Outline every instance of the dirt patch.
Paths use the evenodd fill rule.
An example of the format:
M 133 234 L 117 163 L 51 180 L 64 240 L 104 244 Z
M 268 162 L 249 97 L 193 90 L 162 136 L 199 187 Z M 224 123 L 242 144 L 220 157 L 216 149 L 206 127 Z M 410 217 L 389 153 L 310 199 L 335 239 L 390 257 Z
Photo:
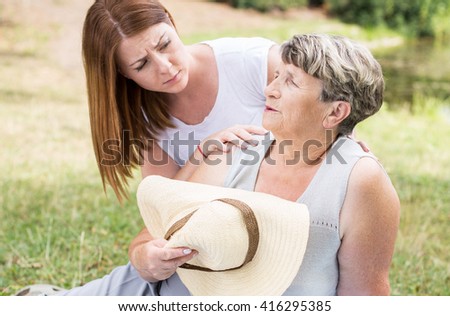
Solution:
M 203 30 L 208 31 L 212 30 L 220 31 L 235 28 L 252 28 L 269 23 L 271 23 L 271 19 L 267 16 L 252 10 L 236 10 L 225 4 L 221 3 L 215 3 L 204 1 L 186 1 L 177 0 L 173 1 L 161 1 L 172 14 L 177 24 L 177 28 L 181 35 L 194 33 Z
M 81 65 L 80 51 L 81 47 L 81 31 L 84 18 L 87 10 L 94 0 L 41 0 L 37 1 L 29 0 L 3 0 L 0 16 L 9 18 L 1 21 L 8 24 L 17 23 L 38 29 L 48 33 L 49 47 L 48 54 L 65 68 L 77 67 Z M 265 14 L 252 10 L 237 10 L 223 3 L 218 3 L 201 0 L 194 1 L 186 0 L 162 0 L 161 2 L 173 14 L 180 35 L 187 35 L 197 32 L 214 30 L 218 32 L 233 29 L 257 28 L 263 25 L 267 27 L 274 23 L 277 19 L 308 20 L 325 18 L 324 14 L 319 10 L 302 9 L 290 10 L 286 12 L 274 12 L 270 14 Z
M 277 11 L 265 14 L 249 9 L 235 9 L 224 3 L 220 3 L 210 2 L 206 0 L 195 1 L 177 0 L 165 0 L 161 1 L 172 14 L 177 24 L 177 28 L 181 35 L 187 35 L 204 30 L 207 31 L 214 30 L 219 32 L 234 29 L 242 29 L 249 28 L 254 29 L 263 26 L 267 27 L 274 24 L 277 19 L 289 19 L 294 20 L 299 19 L 303 20 L 322 19 L 326 18 L 322 10 L 302 8 L 300 9 L 292 9 L 285 12 Z

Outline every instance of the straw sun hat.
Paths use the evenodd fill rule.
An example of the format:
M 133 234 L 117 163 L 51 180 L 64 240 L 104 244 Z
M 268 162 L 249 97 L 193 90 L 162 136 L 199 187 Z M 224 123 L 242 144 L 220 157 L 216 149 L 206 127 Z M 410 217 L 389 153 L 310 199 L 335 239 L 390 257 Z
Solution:
M 267 194 L 175 180 L 157 176 L 148 176 L 139 185 L 137 196 L 140 212 L 149 231 L 157 238 L 162 237 L 169 240 L 165 247 L 186 247 L 197 250 L 198 254 L 188 264 L 177 269 L 177 273 L 184 284 L 193 295 L 281 295 L 289 286 L 298 272 L 305 252 L 309 231 L 309 214 L 305 205 L 289 201 Z

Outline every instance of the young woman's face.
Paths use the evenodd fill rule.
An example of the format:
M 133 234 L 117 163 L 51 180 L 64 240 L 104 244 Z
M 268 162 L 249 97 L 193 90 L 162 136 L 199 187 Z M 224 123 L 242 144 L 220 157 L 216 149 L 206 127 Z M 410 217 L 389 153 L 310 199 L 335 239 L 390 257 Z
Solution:
M 119 68 L 121 73 L 126 77 L 132 80 L 145 89 L 153 91 L 169 93 L 177 93 L 181 91 L 186 87 L 189 77 L 189 55 L 174 28 L 166 23 L 159 23 L 149 28 L 145 31 L 135 36 L 124 39 L 119 46 L 117 58 Z

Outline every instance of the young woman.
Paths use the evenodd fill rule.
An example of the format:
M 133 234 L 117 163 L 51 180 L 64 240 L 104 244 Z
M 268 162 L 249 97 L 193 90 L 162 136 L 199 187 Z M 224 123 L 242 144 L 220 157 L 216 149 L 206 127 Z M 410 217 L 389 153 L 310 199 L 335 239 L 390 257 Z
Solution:
M 251 140 L 249 133 L 262 133 L 262 129 L 255 127 L 243 127 L 230 129 L 220 134 L 215 133 L 236 124 L 248 124 L 261 125 L 261 117 L 265 100 L 263 90 L 272 72 L 278 47 L 271 41 L 259 38 L 228 38 L 186 46 L 181 41 L 176 31 L 174 22 L 170 14 L 157 0 L 131 0 L 127 1 L 97 0 L 88 11 L 83 29 L 83 53 L 87 82 L 92 133 L 95 151 L 103 181 L 110 184 L 119 198 L 126 196 L 126 180 L 135 166 L 141 166 L 143 175 L 155 174 L 183 179 L 191 172 L 192 163 L 182 167 L 192 153 L 199 159 L 215 148 L 205 148 L 203 154 L 194 150 L 199 141 L 207 139 L 219 139 L 222 143 L 236 139 Z M 111 159 L 111 149 L 105 146 L 111 144 L 111 140 L 118 140 L 121 160 Z M 128 144 L 143 145 L 141 150 L 127 148 Z
M 140 165 L 143 177 L 153 174 L 183 180 L 188 178 L 202 160 L 215 150 L 226 150 L 226 143 L 232 143 L 242 147 L 252 143 L 253 135 L 267 132 L 260 126 L 265 103 L 264 89 L 278 60 L 278 46 L 270 40 L 259 38 L 225 38 L 187 46 L 183 44 L 178 35 L 171 15 L 158 0 L 97 0 L 88 11 L 84 24 L 82 45 L 87 84 L 93 144 L 103 183 L 111 185 L 119 200 L 127 196 L 127 179 L 132 176 L 132 169 Z M 186 249 L 167 250 L 162 248 L 166 241 L 153 239 L 145 228 L 130 246 L 130 260 L 146 280 L 152 281 L 167 277 L 174 273 L 177 266 L 192 258 L 193 253 L 186 254 Z

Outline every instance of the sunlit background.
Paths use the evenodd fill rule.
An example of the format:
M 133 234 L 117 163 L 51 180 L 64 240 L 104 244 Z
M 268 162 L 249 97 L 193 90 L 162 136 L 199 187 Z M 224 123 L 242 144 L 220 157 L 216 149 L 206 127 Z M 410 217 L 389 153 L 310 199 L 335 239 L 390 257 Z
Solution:
M 10 295 L 27 284 L 49 283 L 68 288 L 83 284 L 108 272 L 114 267 L 127 263 L 127 245 L 143 226 L 135 201 L 135 194 L 140 175 L 138 171 L 130 184 L 130 200 L 121 206 L 109 189 L 104 193 L 92 148 L 83 68 L 81 60 L 81 29 L 84 17 L 91 0 L 2 0 L 0 6 L 0 295 Z M 321 0 L 256 0 L 202 1 L 162 0 L 174 17 L 179 34 L 186 44 L 226 36 L 262 36 L 280 42 L 297 33 L 323 32 L 344 35 L 367 44 L 382 65 L 386 78 L 386 98 L 382 111 L 359 126 L 355 134 L 368 144 L 386 168 L 400 197 L 402 205 L 401 224 L 390 276 L 393 295 L 450 295 L 450 240 L 448 231 L 450 216 L 450 0 L 419 1 L 389 0 Z

